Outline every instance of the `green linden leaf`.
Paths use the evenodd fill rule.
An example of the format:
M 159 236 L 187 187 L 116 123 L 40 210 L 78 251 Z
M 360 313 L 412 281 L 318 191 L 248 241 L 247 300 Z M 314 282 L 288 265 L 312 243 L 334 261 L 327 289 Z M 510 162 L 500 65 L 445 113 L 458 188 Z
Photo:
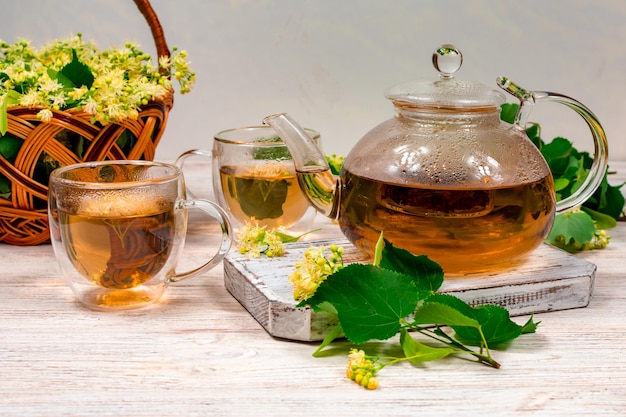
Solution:
M 426 302 L 415 311 L 414 324 L 421 324 L 447 326 L 467 326 L 476 328 L 480 328 L 480 324 L 476 319 L 472 317 L 473 313 L 470 306 L 465 305 L 469 308 L 457 308 L 457 306 L 445 299 L 435 295 L 427 299 Z M 462 302 L 459 298 L 458 301 Z
M 11 134 L 6 134 L 0 137 L 0 154 L 10 162 L 12 163 L 14 162 L 21 147 L 24 142 L 23 140 Z
M 578 169 L 577 162 L 578 160 L 575 155 L 571 142 L 562 138 L 555 138 L 552 142 L 543 145 L 540 151 L 548 164 L 551 172 L 555 178 L 565 177 L 569 179 L 572 174 L 571 169 L 575 173 Z
M 540 125 L 535 123 L 530 123 L 529 122 L 530 126 L 526 128 L 526 134 L 537 147 L 540 151 L 543 147 L 544 143 L 540 136 Z
M 59 73 L 73 84 L 73 86 L 78 87 L 86 86 L 87 88 L 91 88 L 95 79 L 89 67 L 79 60 L 75 50 L 73 48 L 72 53 L 73 57 L 71 62 L 64 66 Z M 65 85 L 61 79 L 58 81 Z
M 400 342 L 402 348 L 405 355 L 410 362 L 414 364 L 441 359 L 455 353 L 455 349 L 448 347 L 432 347 L 419 342 L 412 338 L 406 329 L 401 329 Z
M 509 314 L 508 310 L 500 306 L 491 304 L 474 307 L 474 315 L 479 322 L 488 347 L 492 347 L 506 343 L 518 337 L 522 334 L 522 327 L 511 320 Z M 480 333 L 474 328 L 451 326 L 455 331 L 458 338 L 472 345 L 480 345 L 482 341 Z
M 85 147 L 85 141 L 84 137 L 80 136 L 78 140 L 76 145 L 77 145 L 74 151 L 77 156 L 82 159 L 84 155 Z
M 14 105 L 18 104 L 21 95 L 17 92 L 13 90 L 9 90 L 6 95 L 4 100 L 2 102 L 0 110 L 0 135 L 6 135 L 8 127 L 8 122 L 7 109 L 9 105 Z M 6 76 L 3 72 L 2 74 Z
M 558 178 L 554 180 L 554 187 L 556 192 L 563 190 L 568 186 L 569 186 L 570 182 L 568 179 L 564 178 Z
M 412 277 L 420 294 L 420 300 L 436 292 L 442 285 L 444 278 L 443 270 L 440 265 L 423 255 L 417 256 L 404 249 L 396 248 L 389 240 L 384 239 L 384 246 L 379 266 L 383 268 L 395 271 Z
M 369 265 L 354 263 L 341 269 L 328 277 L 319 287 L 314 295 L 306 301 L 316 312 L 321 303 L 328 302 L 336 309 L 339 322 L 344 334 L 348 340 L 356 344 L 360 344 L 372 339 L 385 340 L 397 334 L 401 327 L 401 321 L 415 310 L 418 300 L 417 293 L 413 279 L 409 276 Z
M 383 251 L 384 246 L 386 241 L 383 236 L 383 232 L 381 232 L 375 246 L 374 256 L 373 261 L 373 265 L 380 267 L 380 263 L 382 259 Z
M 0 197 L 6 199 L 10 199 L 11 197 L 11 181 L 7 178 L 4 175 L 0 174 Z
M 572 143 L 568 140 L 562 137 L 558 137 L 553 139 L 550 143 L 544 145 L 541 150 L 543 155 L 547 160 L 568 159 L 573 149 Z
M 584 206 L 602 213 L 609 215 L 615 219 L 620 219 L 625 203 L 625 199 L 621 189 L 624 184 L 614 186 L 608 183 L 606 174 L 599 187 L 591 198 L 584 203 Z
M 75 88 L 76 86 L 72 80 L 66 76 L 61 72 L 53 70 L 54 69 L 49 68 L 48 70 L 47 68 L 47 73 L 50 78 L 56 80 L 66 88 Z
M 516 103 L 505 103 L 501 105 L 501 110 L 500 119 L 510 124 L 513 124 L 518 111 L 519 105 Z
M 8 127 L 8 120 L 7 109 L 8 103 L 6 98 L 2 103 L 0 110 L 0 134 L 4 135 L 7 133 Z
M 625 201 L 624 195 L 621 190 L 622 185 L 618 186 L 613 186 L 609 185 L 606 190 L 602 199 L 601 203 L 603 202 L 605 203 L 600 205 L 599 210 L 603 213 L 608 214 L 612 217 L 616 219 L 620 218 L 624 209 Z
M 297 242 L 303 237 L 307 235 L 315 232 L 320 230 L 322 229 L 315 229 L 303 233 L 299 235 L 292 235 L 284 233 L 278 231 L 274 231 L 273 233 L 278 236 L 283 243 L 292 243 Z
M 578 164 L 577 169 L 575 172 L 574 178 L 575 182 L 573 182 L 571 189 L 572 194 L 578 190 L 586 179 L 588 175 L 590 170 L 586 168 L 583 160 L 577 160 Z
M 129 129 L 125 129 L 119 137 L 115 143 L 126 153 L 130 153 L 137 141 L 136 137 Z
M 12 163 L 14 162 L 23 143 L 23 140 L 9 133 L 6 133 L 0 137 L 0 153 L 8 162 Z M 11 198 L 11 191 L 12 185 L 10 180 L 0 173 L 0 198 L 9 199 Z
M 296 242 L 305 234 L 295 236 L 287 234 L 277 231 L 273 232 L 278 236 L 283 243 L 291 243 Z M 308 232 L 304 234 L 311 233 L 309 232 Z
M 538 326 L 541 322 L 534 322 L 534 318 L 532 315 L 522 327 L 521 332 L 523 334 L 535 333 Z
M 569 244 L 571 241 L 582 243 L 590 241 L 593 237 L 595 232 L 595 224 L 589 214 L 581 211 L 569 211 L 556 216 L 553 226 L 547 239 L 552 242 L 556 240 L 559 235 L 564 237 L 565 244 Z
M 447 294 L 436 294 L 425 300 L 425 306 L 434 303 L 439 306 L 444 305 L 456 311 L 465 317 L 470 318 L 476 322 L 470 324 L 454 323 L 450 322 L 437 324 L 447 324 L 454 330 L 458 338 L 468 344 L 479 346 L 483 343 L 483 339 L 481 335 L 481 330 L 485 341 L 489 347 L 497 346 L 515 339 L 523 333 L 531 333 L 535 331 L 537 324 L 532 323 L 532 318 L 524 327 L 520 326 L 511 320 L 508 310 L 498 305 L 488 304 L 475 307 L 470 306 L 462 300 L 457 297 Z M 420 309 L 418 309 L 415 316 L 421 315 Z
M 588 214 L 592 219 L 596 228 L 599 229 L 609 229 L 613 228 L 617 226 L 617 220 L 613 217 L 609 215 L 593 210 L 587 207 L 582 206 L 581 210 Z

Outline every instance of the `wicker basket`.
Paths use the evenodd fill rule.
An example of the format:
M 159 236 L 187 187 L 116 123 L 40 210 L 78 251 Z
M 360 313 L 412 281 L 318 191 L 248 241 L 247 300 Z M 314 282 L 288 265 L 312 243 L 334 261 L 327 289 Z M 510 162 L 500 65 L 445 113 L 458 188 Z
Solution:
M 29 107 L 10 107 L 7 112 L 8 124 L 7 132 L 24 141 L 13 164 L 0 155 L 0 171 L 11 183 L 11 201 L 0 197 L 0 242 L 16 245 L 34 245 L 50 241 L 47 214 L 47 178 L 35 178 L 35 167 L 44 153 L 63 166 L 80 162 L 104 160 L 139 159 L 154 160 L 156 147 L 165 128 L 169 112 L 173 105 L 173 91 L 165 99 L 149 103 L 141 108 L 137 119 L 101 126 L 90 122 L 91 115 L 75 109 L 64 111 L 54 111 L 51 121 L 43 122 L 37 118 L 37 113 L 42 109 Z M 148 0 L 134 0 L 150 27 L 155 43 L 158 56 L 170 56 L 161 25 Z M 85 151 L 80 158 L 58 139 L 69 135 L 81 135 L 86 141 Z M 122 135 L 131 133 L 136 139 L 132 145 L 124 147 L 118 146 L 118 140 Z

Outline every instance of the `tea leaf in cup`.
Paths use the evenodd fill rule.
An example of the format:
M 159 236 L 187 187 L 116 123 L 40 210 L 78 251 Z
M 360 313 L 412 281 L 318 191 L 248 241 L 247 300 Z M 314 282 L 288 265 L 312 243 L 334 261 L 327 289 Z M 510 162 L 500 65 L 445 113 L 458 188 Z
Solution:
M 282 146 L 262 146 L 256 147 L 253 151 L 253 158 L 257 160 L 291 160 L 292 158 L 287 147 L 284 145 Z M 260 138 L 252 142 L 275 143 L 282 143 L 282 139 L 278 136 L 270 138 Z
M 267 219 L 276 219 L 283 215 L 283 206 L 287 197 L 290 182 L 284 179 L 271 179 L 249 178 L 235 177 L 233 183 L 228 184 L 234 186 L 234 190 L 229 188 L 231 195 L 236 194 L 242 210 L 248 217 L 260 220 Z

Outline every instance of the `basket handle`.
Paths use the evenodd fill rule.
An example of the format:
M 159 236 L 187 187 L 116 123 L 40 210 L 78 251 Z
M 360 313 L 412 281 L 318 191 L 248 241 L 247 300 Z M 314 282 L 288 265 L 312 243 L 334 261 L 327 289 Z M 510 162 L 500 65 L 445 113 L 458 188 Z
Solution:
M 161 24 L 156 13 L 148 0 L 133 0 L 147 22 L 150 28 L 155 44 L 158 56 L 157 59 L 163 56 L 170 57 L 170 51 L 167 44 Z

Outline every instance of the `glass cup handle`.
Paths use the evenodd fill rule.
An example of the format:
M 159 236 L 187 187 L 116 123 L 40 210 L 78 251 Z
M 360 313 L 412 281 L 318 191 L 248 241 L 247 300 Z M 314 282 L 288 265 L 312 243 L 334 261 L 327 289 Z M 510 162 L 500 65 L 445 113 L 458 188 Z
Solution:
M 176 159 L 175 164 L 182 172 L 184 164 L 188 157 L 193 156 L 199 156 L 207 158 L 212 159 L 212 151 L 210 151 L 199 149 L 194 149 L 186 151 L 182 154 Z M 187 191 L 192 198 L 196 197 L 191 190 L 187 189 Z
M 557 215 L 584 203 L 595 191 L 601 183 L 608 166 L 608 144 L 605 132 L 597 118 L 587 107 L 575 99 L 561 94 L 550 92 L 525 90 L 505 77 L 499 77 L 497 81 L 500 87 L 520 100 L 520 107 L 516 116 L 515 124 L 520 128 L 524 129 L 533 105 L 539 101 L 559 103 L 568 107 L 576 112 L 584 119 L 591 131 L 594 141 L 594 156 L 591 168 L 583 184 L 570 196 L 557 202 L 556 209 Z
M 189 199 L 185 200 L 180 200 L 176 203 L 175 210 L 186 210 L 192 208 L 198 208 L 219 222 L 221 229 L 222 237 L 220 246 L 218 250 L 209 261 L 197 268 L 187 272 L 177 273 L 174 270 L 166 279 L 167 283 L 177 282 L 197 275 L 212 269 L 215 265 L 221 262 L 230 249 L 232 242 L 232 228 L 228 216 L 221 207 L 214 203 L 207 200 L 195 199 Z

